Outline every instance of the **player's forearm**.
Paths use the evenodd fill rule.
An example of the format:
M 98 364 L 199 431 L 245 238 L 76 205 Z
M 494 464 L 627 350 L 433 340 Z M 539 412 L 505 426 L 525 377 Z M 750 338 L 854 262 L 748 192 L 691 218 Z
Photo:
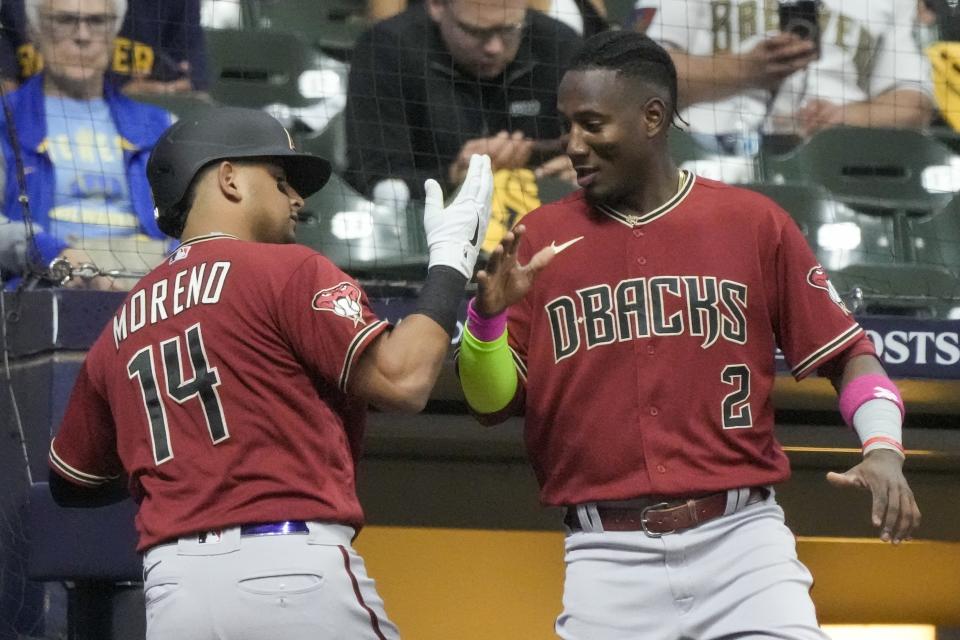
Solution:
M 933 103 L 925 93 L 911 89 L 889 90 L 869 101 L 844 105 L 842 120 L 848 126 L 918 128 L 928 125 L 933 112 Z
M 380 409 L 416 413 L 424 408 L 439 374 L 450 344 L 450 336 L 436 321 L 424 315 L 415 313 L 405 317 L 393 331 L 382 333 L 363 355 L 351 382 L 351 392 L 366 399 Z
M 678 100 L 680 109 L 702 102 L 712 102 L 741 93 L 750 86 L 750 73 L 744 60 L 734 55 L 698 56 L 671 50 L 670 54 L 676 67 L 678 76 Z
M 887 375 L 878 359 L 872 355 L 863 354 L 850 358 L 845 365 L 839 376 L 833 379 L 834 386 L 840 391 L 855 378 L 871 374 Z

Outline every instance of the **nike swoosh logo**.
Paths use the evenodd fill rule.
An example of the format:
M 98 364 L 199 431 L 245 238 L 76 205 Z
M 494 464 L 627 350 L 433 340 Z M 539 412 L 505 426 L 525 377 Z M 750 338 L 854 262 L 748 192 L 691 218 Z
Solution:
M 572 239 L 559 245 L 557 245 L 555 241 L 551 242 L 551 247 L 555 256 L 557 254 L 566 249 L 584 238 L 584 236 L 580 236 Z

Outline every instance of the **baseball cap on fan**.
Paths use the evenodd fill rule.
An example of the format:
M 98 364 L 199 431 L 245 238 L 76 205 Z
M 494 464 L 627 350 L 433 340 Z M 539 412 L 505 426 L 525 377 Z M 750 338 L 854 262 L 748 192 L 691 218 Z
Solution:
M 177 121 L 161 135 L 152 152 L 147 165 L 147 174 L 159 218 L 183 199 L 192 180 L 203 167 L 212 162 L 223 160 L 262 157 L 274 160 L 284 167 L 288 182 L 304 199 L 317 191 L 328 181 L 331 171 L 330 162 L 320 157 L 297 151 L 290 135 L 279 121 L 263 111 L 233 107 L 211 107 L 194 116 Z

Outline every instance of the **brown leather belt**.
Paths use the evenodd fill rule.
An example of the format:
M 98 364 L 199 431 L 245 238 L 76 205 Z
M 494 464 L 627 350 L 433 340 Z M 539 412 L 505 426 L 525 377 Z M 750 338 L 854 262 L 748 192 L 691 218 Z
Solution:
M 659 502 L 655 499 L 646 499 L 625 501 L 621 507 L 613 503 L 597 503 L 597 511 L 604 531 L 644 531 L 648 536 L 658 537 L 665 534 L 680 532 L 724 515 L 727 505 L 727 492 L 724 491 L 700 497 L 687 499 L 672 498 Z M 563 522 L 574 532 L 582 529 L 575 507 L 569 507 Z M 752 486 L 746 504 L 751 504 L 765 500 L 769 493 L 766 488 Z

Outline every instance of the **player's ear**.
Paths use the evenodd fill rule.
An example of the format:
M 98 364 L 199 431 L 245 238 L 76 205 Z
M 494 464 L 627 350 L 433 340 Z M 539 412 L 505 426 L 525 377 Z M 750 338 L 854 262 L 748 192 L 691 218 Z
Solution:
M 644 127 L 648 138 L 654 138 L 664 131 L 669 124 L 669 113 L 667 107 L 662 98 L 654 96 L 648 99 L 643 107 L 643 113 Z
M 228 160 L 224 160 L 219 163 L 216 174 L 218 186 L 222 195 L 230 201 L 237 202 L 242 199 L 242 191 L 240 166 Z

